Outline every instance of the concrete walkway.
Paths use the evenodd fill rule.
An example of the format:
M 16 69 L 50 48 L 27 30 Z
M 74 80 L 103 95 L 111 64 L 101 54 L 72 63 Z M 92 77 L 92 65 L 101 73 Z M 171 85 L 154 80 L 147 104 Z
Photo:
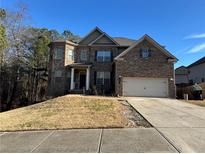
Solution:
M 126 98 L 131 105 L 142 115 L 171 143 L 181 152 L 205 152 L 205 108 L 190 104 L 180 101 L 172 99 L 160 98 L 136 98 Z
M 65 130 L 43 131 L 32 131 L 12 132 L 8 132 L 0 133 L 0 152 L 40 152 L 45 153 L 50 152 L 54 152 L 58 153 L 63 152 L 73 152 L 78 153 L 82 152 L 86 153 L 90 152 L 94 153 L 101 152 L 111 152 L 113 153 L 122 152 L 120 153 L 129 152 L 177 152 L 175 148 L 162 136 L 153 128 L 130 128 L 128 129 L 75 129 Z

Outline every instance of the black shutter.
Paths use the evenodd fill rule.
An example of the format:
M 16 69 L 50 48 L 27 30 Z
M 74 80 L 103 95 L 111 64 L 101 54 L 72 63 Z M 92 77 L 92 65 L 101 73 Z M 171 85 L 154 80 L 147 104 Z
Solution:
M 95 61 L 97 61 L 97 49 L 95 52 Z
M 96 85 L 96 79 L 97 75 L 96 71 L 94 71 L 94 85 Z
M 115 85 L 114 75 L 114 71 L 111 71 L 110 75 L 110 79 L 111 83 L 110 84 L 110 88 L 113 93 Z
M 142 58 L 142 51 L 144 50 L 140 49 L 140 58 Z
M 113 52 L 111 51 L 110 50 L 111 54 L 111 63 L 113 60 Z
M 151 50 L 149 48 L 149 53 L 148 57 L 151 57 Z

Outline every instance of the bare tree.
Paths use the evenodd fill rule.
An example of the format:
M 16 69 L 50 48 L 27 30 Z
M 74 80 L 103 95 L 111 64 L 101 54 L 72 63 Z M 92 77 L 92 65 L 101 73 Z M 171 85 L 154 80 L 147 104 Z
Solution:
M 17 90 L 17 82 L 19 78 L 19 76 L 20 68 L 24 65 L 25 59 L 25 38 L 24 40 L 25 33 L 27 26 L 25 25 L 27 8 L 25 7 L 27 6 L 22 3 L 18 3 L 16 9 L 17 7 L 17 10 L 12 12 L 8 10 L 6 10 L 6 16 L 2 21 L 2 25 L 5 27 L 8 41 L 7 56 L 6 54 L 5 60 L 6 66 L 13 69 L 9 69 L 9 71 L 5 72 L 4 73 L 4 83 L 7 84 L 8 88 L 7 95 L 7 101 L 9 109 L 11 105 L 11 104 L 14 99 L 16 90 Z

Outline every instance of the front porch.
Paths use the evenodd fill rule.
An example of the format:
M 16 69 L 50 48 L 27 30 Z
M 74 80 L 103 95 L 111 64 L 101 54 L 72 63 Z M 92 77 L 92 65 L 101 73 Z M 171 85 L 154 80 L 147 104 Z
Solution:
M 90 66 L 92 65 L 88 65 L 78 63 L 70 65 L 71 69 L 71 76 L 70 87 L 70 91 L 77 92 L 83 92 L 84 90 L 86 91 L 90 89 Z

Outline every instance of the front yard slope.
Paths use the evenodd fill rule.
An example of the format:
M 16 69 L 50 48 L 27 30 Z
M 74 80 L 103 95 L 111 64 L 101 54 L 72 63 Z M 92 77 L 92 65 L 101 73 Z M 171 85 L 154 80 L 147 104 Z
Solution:
M 123 113 L 125 112 L 126 108 L 121 105 L 115 98 L 111 98 L 90 96 L 67 95 L 53 99 L 40 103 L 26 107 L 21 108 L 1 113 L 0 114 L 0 131 L 19 130 L 27 130 L 50 129 L 56 129 L 79 128 L 92 128 L 115 127 L 128 127 L 128 120 L 124 117 Z

